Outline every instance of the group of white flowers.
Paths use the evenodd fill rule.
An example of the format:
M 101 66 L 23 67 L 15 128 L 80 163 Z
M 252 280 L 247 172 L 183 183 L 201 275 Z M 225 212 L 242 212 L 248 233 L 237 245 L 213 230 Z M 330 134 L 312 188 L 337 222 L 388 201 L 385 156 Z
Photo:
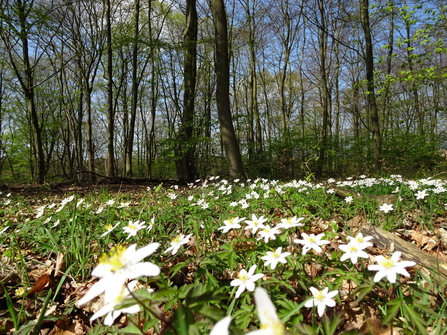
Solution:
M 159 247 L 159 243 L 152 243 L 137 250 L 135 244 L 128 247 L 117 246 L 107 255 L 102 256 L 98 265 L 92 272 L 92 276 L 100 278 L 78 302 L 78 307 L 104 293 L 104 306 L 93 315 L 91 321 L 105 315 L 104 324 L 110 326 L 121 313 L 137 313 L 141 308 L 137 305 L 117 310 L 113 308 L 120 304 L 131 292 L 137 283 L 134 279 L 144 276 L 156 276 L 160 274 L 160 267 L 150 262 L 140 262 L 145 258 L 149 256 Z M 230 286 L 238 287 L 235 296 L 236 300 L 246 290 L 255 292 L 255 300 L 262 328 L 257 332 L 268 334 L 284 334 L 284 326 L 277 316 L 276 311 L 265 290 L 259 287 L 255 289 L 255 282 L 264 277 L 264 273 L 255 273 L 257 265 L 253 264 L 248 271 L 244 269 L 240 270 L 237 278 L 230 282 Z M 373 281 L 377 282 L 386 276 L 391 284 L 396 282 L 397 274 L 409 277 L 410 275 L 405 268 L 416 265 L 411 261 L 400 261 L 401 253 L 397 251 L 390 257 L 376 256 L 377 264 L 369 265 L 368 270 L 377 271 Z M 349 259 L 355 265 L 359 258 L 370 258 L 364 249 L 372 245 L 370 236 L 365 237 L 360 233 L 354 237 L 348 236 L 348 244 L 340 245 L 339 249 L 344 252 L 341 261 Z M 338 294 L 338 290 L 329 291 L 328 286 L 320 290 L 314 287 L 309 287 L 312 297 L 303 305 L 308 308 L 316 308 L 319 316 L 323 315 L 326 307 L 333 307 L 337 304 L 333 298 Z M 323 239 L 324 233 L 318 235 L 302 233 L 303 240 L 295 239 L 294 242 L 303 245 L 303 255 L 312 249 L 319 254 L 322 250 L 321 246 L 330 242 Z M 265 261 L 264 265 L 275 269 L 278 263 L 286 263 L 286 258 L 291 252 L 282 252 L 282 247 L 268 253 L 260 259 Z M 188 243 L 192 234 L 187 235 L 179 234 L 170 241 L 171 246 L 163 252 L 177 253 L 181 245 Z M 264 224 L 267 220 L 263 217 L 257 218 L 254 214 L 251 220 L 246 220 L 247 225 L 244 229 L 249 230 L 254 234 L 258 229 L 264 229 L 269 226 Z M 216 324 L 211 333 L 213 335 L 228 334 L 228 326 L 232 319 L 228 316 Z M 282 220 L 276 229 L 301 226 L 300 219 L 295 217 Z M 219 229 L 226 231 L 240 227 L 239 223 L 245 218 L 234 218 L 224 221 L 225 225 Z M 128 280 L 134 280 L 126 285 L 125 285 Z

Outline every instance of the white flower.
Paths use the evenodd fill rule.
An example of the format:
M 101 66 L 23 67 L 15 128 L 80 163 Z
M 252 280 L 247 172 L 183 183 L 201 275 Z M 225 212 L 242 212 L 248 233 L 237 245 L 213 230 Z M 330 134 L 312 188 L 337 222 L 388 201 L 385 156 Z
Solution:
M 374 282 L 380 281 L 385 275 L 390 283 L 396 283 L 396 274 L 400 274 L 407 277 L 410 277 L 410 275 L 405 268 L 414 266 L 417 264 L 412 261 L 404 261 L 398 262 L 401 257 L 401 252 L 395 251 L 391 257 L 377 256 L 376 260 L 378 264 L 368 266 L 368 270 L 373 271 L 378 271 L 374 278 Z
M 353 197 L 352 196 L 348 196 L 344 199 L 347 204 L 354 202 L 353 201 Z
M 329 244 L 330 242 L 326 240 L 321 240 L 321 239 L 324 235 L 324 233 L 318 234 L 320 235 L 315 236 L 315 234 L 310 234 L 310 236 L 305 233 L 301 234 L 303 238 L 302 240 L 296 239 L 293 241 L 296 243 L 302 244 L 303 246 L 303 255 L 307 253 L 308 250 L 312 249 L 316 251 L 319 254 L 322 250 L 320 246 L 321 245 Z
M 425 189 L 421 191 L 419 191 L 416 193 L 415 194 L 417 200 L 422 200 L 426 197 L 428 196 L 427 190 Z
M 148 262 L 139 262 L 153 253 L 159 247 L 159 243 L 152 243 L 142 248 L 136 250 L 136 243 L 127 248 L 121 245 L 114 247 L 108 255 L 104 254 L 100 259 L 100 262 L 92 272 L 92 276 L 102 278 L 93 285 L 90 289 L 78 302 L 79 307 L 104 292 L 104 300 L 106 304 L 114 301 L 120 295 L 122 287 L 127 279 L 135 279 L 142 276 L 157 276 L 160 272 L 160 268 L 155 264 Z
M 42 216 L 44 213 L 44 211 L 46 207 L 46 205 L 42 205 L 44 206 L 41 206 L 36 209 L 36 213 L 35 218 L 37 219 L 41 217 L 42 217 Z
M 149 224 L 147 228 L 147 230 L 149 233 L 152 229 L 154 225 L 155 221 L 155 216 L 152 216 L 152 217 Z
M 115 200 L 113 199 L 111 199 L 107 201 L 106 204 L 108 206 L 112 206 L 115 202 Z
M 276 309 L 264 288 L 256 287 L 254 296 L 258 315 L 261 325 L 260 329 L 247 333 L 247 335 L 283 335 L 285 332 L 285 328 L 283 324 L 279 318 L 277 314 Z
M 258 232 L 259 237 L 256 239 L 259 240 L 263 238 L 266 244 L 270 238 L 271 239 L 275 240 L 276 238 L 276 236 L 275 235 L 280 233 L 279 229 L 276 227 L 272 227 L 271 229 L 270 225 L 266 225 L 262 230 Z
M 132 306 L 117 310 L 113 309 L 118 305 L 121 304 L 134 288 L 138 281 L 133 281 L 128 284 L 128 287 L 122 287 L 119 295 L 115 299 L 115 300 L 105 305 L 100 309 L 91 317 L 90 321 L 93 321 L 99 317 L 104 316 L 102 315 L 108 314 L 104 320 L 104 325 L 108 326 L 112 325 L 114 321 L 121 313 L 132 314 L 136 313 L 140 311 L 140 306 L 137 304 Z
M 234 217 L 227 220 L 224 220 L 224 226 L 223 226 L 217 229 L 220 230 L 222 230 L 223 233 L 227 233 L 229 230 L 234 229 L 241 228 L 241 225 L 238 223 L 244 220 L 245 218 Z
M 122 208 L 129 207 L 131 203 L 132 202 L 121 202 L 119 206 L 116 208 Z
M 278 263 L 279 262 L 284 264 L 287 262 L 284 258 L 292 254 L 288 252 L 281 253 L 282 249 L 282 247 L 278 247 L 274 252 L 269 251 L 266 256 L 260 258 L 266 261 L 264 265 L 265 266 L 271 265 L 271 269 L 275 269 Z
M 163 252 L 166 253 L 172 250 L 172 255 L 176 254 L 181 245 L 188 243 L 189 240 L 192 235 L 193 234 L 190 234 L 186 236 L 182 234 L 179 234 L 171 240 L 170 245 L 171 243 L 171 247 L 170 247 Z
M 349 244 L 351 244 L 355 243 L 359 249 L 364 249 L 368 247 L 373 246 L 373 244 L 367 241 L 374 239 L 373 238 L 372 236 L 367 236 L 365 237 L 364 238 L 362 233 L 358 233 L 355 237 L 348 236 Z
M 256 269 L 256 265 L 252 265 L 248 272 L 244 269 L 243 269 L 239 272 L 238 279 L 235 279 L 230 282 L 231 287 L 232 286 L 239 286 L 239 287 L 236 293 L 235 298 L 238 298 L 242 292 L 246 289 L 252 292 L 255 288 L 255 284 L 253 283 L 264 276 L 264 274 L 263 273 L 253 274 Z
M 338 290 L 336 290 L 329 292 L 329 288 L 327 287 L 320 291 L 313 287 L 310 287 L 310 290 L 313 296 L 310 300 L 306 301 L 305 305 L 304 306 L 308 308 L 310 308 L 316 306 L 318 311 L 318 314 L 321 318 L 324 313 L 326 306 L 330 307 L 334 307 L 336 303 L 335 302 L 332 298 L 336 296 L 338 294 Z
M 53 228 L 57 227 L 60 223 L 60 219 L 57 219 L 53 225 L 52 228 Z
M 114 226 L 111 224 L 109 224 L 104 227 L 107 230 L 100 236 L 103 237 L 107 235 L 117 227 L 120 223 L 121 222 L 117 222 Z
M 100 214 L 104 209 L 104 206 L 100 206 L 95 212 L 96 215 Z
M 127 226 L 123 227 L 123 231 L 128 234 L 127 238 L 125 239 L 128 239 L 133 236 L 136 236 L 137 232 L 142 229 L 146 228 L 145 221 L 135 221 L 129 220 L 129 222 Z
M 168 193 L 167 195 L 171 200 L 175 200 L 177 198 L 177 194 L 173 193 Z
M 262 216 L 258 218 L 257 218 L 255 214 L 252 214 L 252 220 L 245 220 L 245 223 L 247 223 L 247 225 L 245 228 L 245 230 L 251 229 L 252 230 L 252 234 L 255 234 L 258 229 L 261 229 L 265 227 L 265 226 L 266 225 L 262 224 L 268 220 Z
M 291 218 L 283 218 L 279 224 L 278 223 L 277 228 L 281 228 L 288 229 L 294 227 L 302 226 L 304 225 L 299 222 L 301 221 L 305 218 L 302 218 L 304 217 L 298 218 L 295 216 Z
M 231 202 L 230 202 L 229 206 L 230 204 L 230 207 L 235 207 L 239 204 L 235 201 Z
M 212 329 L 210 333 L 210 335 L 229 335 L 229 333 L 228 329 L 231 322 L 231 316 L 228 315 L 216 323 Z
M 367 259 L 369 258 L 369 256 L 366 252 L 361 249 L 357 243 L 353 242 L 350 243 L 346 245 L 340 245 L 339 247 L 344 253 L 340 260 L 341 260 L 342 262 L 350 258 L 352 263 L 355 264 L 357 263 L 359 257 Z
M 387 204 L 385 203 L 379 207 L 379 210 L 385 212 L 383 213 L 387 213 L 393 210 L 394 210 L 393 205 L 391 204 Z

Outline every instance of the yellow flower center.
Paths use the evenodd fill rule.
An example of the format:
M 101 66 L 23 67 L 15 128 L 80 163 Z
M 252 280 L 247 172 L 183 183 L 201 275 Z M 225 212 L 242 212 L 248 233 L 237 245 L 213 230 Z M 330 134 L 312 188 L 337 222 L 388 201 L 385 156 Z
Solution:
M 109 224 L 105 226 L 106 231 L 107 230 L 110 230 L 114 227 L 110 224 Z
M 275 251 L 275 252 L 272 253 L 272 257 L 277 258 L 281 255 Z
M 132 230 L 137 230 L 138 228 L 136 224 L 134 223 L 129 223 L 127 227 Z
M 321 291 L 317 291 L 319 292 L 315 294 L 314 297 L 316 300 L 321 301 L 323 300 L 325 296 L 324 295 Z
M 110 269 L 110 271 L 115 271 L 121 269 L 125 264 L 125 259 L 123 258 L 123 254 L 126 250 L 126 246 L 118 245 L 111 249 L 111 252 L 108 254 L 103 254 L 100 259 L 100 263 L 108 265 Z
M 349 249 L 350 252 L 356 252 L 358 250 L 356 246 L 355 245 L 351 245 Z
M 182 239 L 181 235 L 178 235 L 172 239 L 171 242 L 178 243 L 182 240 Z
M 313 243 L 317 242 L 316 241 L 314 237 L 309 237 L 308 242 Z
M 248 273 L 245 271 L 241 271 L 239 274 L 239 279 L 244 282 L 248 280 Z
M 382 261 L 381 264 L 384 268 L 388 269 L 393 267 L 394 266 L 394 262 L 393 260 L 389 258 L 384 258 L 386 259 Z

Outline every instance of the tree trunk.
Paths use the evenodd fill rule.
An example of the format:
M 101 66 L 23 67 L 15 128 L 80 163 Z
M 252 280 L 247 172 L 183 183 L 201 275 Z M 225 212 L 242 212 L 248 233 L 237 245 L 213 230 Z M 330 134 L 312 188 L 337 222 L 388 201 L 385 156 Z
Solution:
M 319 152 L 319 156 L 316 174 L 318 178 L 322 177 L 324 165 L 326 158 L 326 152 L 329 142 L 328 133 L 329 133 L 328 129 L 330 126 L 329 118 L 330 110 L 330 95 L 328 87 L 328 82 L 326 67 L 326 57 L 328 38 L 326 28 L 326 17 L 323 0 L 319 0 L 318 4 L 320 15 L 319 34 L 318 39 L 319 43 L 320 63 L 320 82 L 321 92 L 322 114 L 322 124 L 321 143 Z
M 107 176 L 112 178 L 115 174 L 114 167 L 114 117 L 113 94 L 113 60 L 112 45 L 111 22 L 111 0 L 106 0 L 106 9 L 107 41 L 107 100 L 108 104 L 107 123 Z
M 135 11 L 134 38 L 132 50 L 132 95 L 130 117 L 128 132 L 127 137 L 127 142 L 125 156 L 125 175 L 131 177 L 132 177 L 133 173 L 133 149 L 135 130 L 136 115 L 137 111 L 138 101 L 138 92 L 140 80 L 137 73 L 138 61 L 138 55 L 139 33 L 140 0 L 135 0 Z
M 242 178 L 244 174 L 242 160 L 232 121 L 230 106 L 229 81 L 229 62 L 227 32 L 227 21 L 224 0 L 211 0 L 212 12 L 214 21 L 216 44 L 216 70 L 217 78 L 216 97 L 218 117 L 221 132 L 221 136 L 228 160 L 230 178 Z
M 186 7 L 186 28 L 184 34 L 184 44 L 185 48 L 184 61 L 184 81 L 185 85 L 184 90 L 184 104 L 182 116 L 182 123 L 177 136 L 177 142 L 174 149 L 176 158 L 176 169 L 179 182 L 192 182 L 196 177 L 196 170 L 194 160 L 194 152 L 193 133 L 194 121 L 195 93 L 197 64 L 196 60 L 197 50 L 197 21 L 196 0 L 187 0 Z
M 378 110 L 376 100 L 374 80 L 374 66 L 373 49 L 369 17 L 369 0 L 362 0 L 361 12 L 362 20 L 362 25 L 364 33 L 365 43 L 365 61 L 367 85 L 367 103 L 369 108 L 371 125 L 370 126 L 372 134 L 374 146 L 373 149 L 373 165 L 375 172 L 381 173 L 382 157 L 382 148 L 380 127 Z

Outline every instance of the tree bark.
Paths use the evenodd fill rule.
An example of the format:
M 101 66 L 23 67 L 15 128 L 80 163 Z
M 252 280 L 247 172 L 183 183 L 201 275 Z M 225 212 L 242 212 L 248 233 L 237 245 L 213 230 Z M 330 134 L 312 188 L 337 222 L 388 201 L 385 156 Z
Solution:
M 361 9 L 362 25 L 365 41 L 365 61 L 367 85 L 367 103 L 370 111 L 371 129 L 373 140 L 373 165 L 375 172 L 380 173 L 382 166 L 382 151 L 381 134 L 378 110 L 376 100 L 374 78 L 374 66 L 373 49 L 369 16 L 369 0 L 361 0 Z
M 112 178 L 115 174 L 114 167 L 114 115 L 113 92 L 113 61 L 112 44 L 111 21 L 111 0 L 106 0 L 106 23 L 107 27 L 106 30 L 107 40 L 107 85 L 107 104 L 108 104 L 107 121 L 107 176 Z
M 186 28 L 184 34 L 184 44 L 185 48 L 184 61 L 184 81 L 185 85 L 183 98 L 184 104 L 182 116 L 182 123 L 177 136 L 177 142 L 175 146 L 176 165 L 177 177 L 180 182 L 192 182 L 196 177 L 196 171 L 194 159 L 194 147 L 193 138 L 195 103 L 195 93 L 197 66 L 196 57 L 197 59 L 197 19 L 196 0 L 187 0 L 186 5 Z
M 227 32 L 227 20 L 224 0 L 211 0 L 212 13 L 214 22 L 215 34 L 216 54 L 215 58 L 217 79 L 216 96 L 217 109 L 222 141 L 225 149 L 229 166 L 229 173 L 231 179 L 242 178 L 244 174 L 243 169 L 242 159 L 234 129 L 230 107 L 229 78 L 229 62 Z

